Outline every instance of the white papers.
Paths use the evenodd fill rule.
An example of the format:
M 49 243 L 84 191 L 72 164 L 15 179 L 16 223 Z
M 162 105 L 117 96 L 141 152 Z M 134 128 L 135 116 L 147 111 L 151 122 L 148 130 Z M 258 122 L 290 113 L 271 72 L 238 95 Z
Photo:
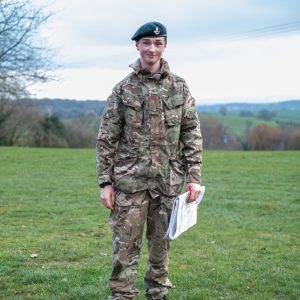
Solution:
M 176 238 L 185 231 L 197 223 L 197 209 L 202 199 L 205 192 L 205 186 L 201 186 L 201 192 L 198 197 L 197 200 L 189 203 L 187 201 L 189 196 L 189 192 L 177 196 L 173 203 L 172 211 L 169 226 L 164 238 L 172 240 Z

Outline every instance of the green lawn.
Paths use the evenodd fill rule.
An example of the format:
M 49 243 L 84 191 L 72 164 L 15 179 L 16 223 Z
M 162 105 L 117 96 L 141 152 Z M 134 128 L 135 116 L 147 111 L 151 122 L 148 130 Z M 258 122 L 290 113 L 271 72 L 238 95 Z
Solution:
M 206 186 L 206 194 L 200 206 L 198 224 L 172 243 L 170 255 L 170 278 L 176 288 L 170 292 L 170 300 L 187 299 L 300 299 L 299 222 L 300 184 L 300 152 L 244 152 L 204 151 L 203 182 Z M 97 184 L 95 178 L 95 150 L 0 148 L 0 299 L 106 299 L 108 294 L 107 281 L 109 277 L 111 261 L 111 233 L 107 223 L 108 211 L 99 204 Z M 142 293 L 138 299 L 143 299 L 143 274 L 146 267 L 146 249 L 144 244 L 137 284 Z

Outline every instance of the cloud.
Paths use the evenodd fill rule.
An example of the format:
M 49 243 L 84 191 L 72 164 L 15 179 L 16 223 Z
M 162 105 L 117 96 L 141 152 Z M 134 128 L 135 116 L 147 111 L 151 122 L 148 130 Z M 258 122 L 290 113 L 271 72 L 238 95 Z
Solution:
M 90 46 L 88 45 L 82 48 L 77 47 L 70 51 L 62 51 L 59 63 L 61 64 L 66 68 L 76 68 L 99 67 L 114 67 L 118 68 L 121 65 L 128 65 L 129 63 L 128 57 L 129 59 L 131 56 L 134 61 L 136 52 L 133 45 L 124 46 L 106 45 L 100 45 Z
M 169 45 L 165 53 L 165 57 L 169 62 L 172 71 L 185 78 L 195 98 L 202 103 L 209 103 L 211 99 L 230 98 L 245 99 L 249 100 L 249 97 L 259 97 L 266 100 L 270 97 L 279 97 L 283 99 L 300 97 L 300 87 L 298 83 L 300 76 L 300 62 L 298 58 L 298 51 L 300 44 L 298 36 L 280 37 L 257 40 L 224 41 L 214 40 L 192 44 L 188 48 L 181 44 Z M 43 92 L 38 93 L 42 97 L 46 96 L 79 99 L 106 99 L 114 85 L 127 75 L 131 71 L 125 63 L 114 69 L 102 66 L 98 67 L 72 68 L 61 70 L 59 74 L 63 80 L 59 82 L 49 83 L 43 86 Z M 130 49 L 135 53 L 134 48 Z
M 177 72 L 186 79 L 190 86 L 192 92 L 197 99 L 203 99 L 231 97 L 267 97 L 272 96 L 299 97 L 300 93 L 300 87 L 297 81 L 300 76 L 300 62 L 298 58 L 298 50 L 300 46 L 300 40 L 298 36 L 290 36 L 286 37 L 274 37 L 267 39 L 251 39 L 235 41 L 223 40 L 212 40 L 194 45 L 190 48 L 178 47 L 175 51 L 171 50 L 168 54 L 169 60 L 173 66 L 172 71 Z
M 38 84 L 32 87 L 31 91 L 34 96 L 40 98 L 48 97 L 51 98 L 60 98 L 84 100 L 105 100 L 111 92 L 114 85 L 120 80 L 128 74 L 128 69 L 123 69 L 87 68 L 83 69 L 73 68 L 68 69 L 59 70 L 58 75 L 61 81 L 54 81 L 43 84 Z
M 202 101 L 208 101 L 212 98 L 237 97 L 300 96 L 299 84 L 295 82 L 300 76 L 300 67 L 298 58 L 300 23 L 299 13 L 300 9 L 300 1 L 296 0 L 283 1 L 279 0 L 227 0 L 198 0 L 166 0 L 153 3 L 136 0 L 88 0 L 56 0 L 50 10 L 57 12 L 42 33 L 49 38 L 50 44 L 59 49 L 58 62 L 62 67 L 59 73 L 61 81 L 39 86 L 37 95 L 83 99 L 105 99 L 115 84 L 131 71 L 127 66 L 139 56 L 130 38 L 140 24 L 152 20 L 159 20 L 168 27 L 168 45 L 165 56 L 170 63 L 172 71 L 186 79 L 194 96 Z
M 108 1 L 100 0 L 89 0 L 88 2 L 81 0 L 66 1 L 61 0 L 54 3 L 53 10 L 57 10 L 60 20 L 52 30 L 56 32 L 55 40 L 61 38 L 60 44 L 69 45 L 73 47 L 79 46 L 79 42 L 81 46 L 102 45 L 124 45 L 130 43 L 130 38 L 139 26 L 147 21 L 156 20 L 166 24 L 171 39 L 192 41 L 212 35 L 216 36 L 238 34 L 251 30 L 263 27 L 299 20 L 297 13 L 300 9 L 299 1 L 293 0 L 286 2 L 278 0 L 271 1 L 230 0 L 226 1 L 218 0 L 204 1 L 184 0 L 165 0 L 158 3 L 148 3 L 138 0 L 112 0 Z

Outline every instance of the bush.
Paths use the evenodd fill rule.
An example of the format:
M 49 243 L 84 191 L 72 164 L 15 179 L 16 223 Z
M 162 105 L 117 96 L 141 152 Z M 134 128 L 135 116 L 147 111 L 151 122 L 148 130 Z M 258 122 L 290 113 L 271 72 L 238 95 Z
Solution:
M 272 127 L 265 124 L 262 124 L 257 126 L 250 130 L 247 139 L 248 149 L 251 150 L 281 150 L 285 149 L 287 141 L 287 134 L 281 129 L 276 127 Z
M 240 116 L 243 117 L 253 117 L 253 112 L 249 110 L 241 110 L 240 112 Z
M 86 148 L 95 147 L 96 141 L 96 134 L 93 134 L 93 132 L 83 128 L 79 127 L 80 126 L 74 123 L 76 122 L 69 122 L 65 124 L 65 137 L 69 147 L 74 148 Z
M 214 120 L 215 119 L 207 118 L 201 118 L 201 130 L 203 137 L 203 145 L 204 149 L 217 149 L 215 150 L 224 149 L 240 149 L 241 147 L 234 141 L 232 137 L 225 129 L 221 123 Z
M 257 118 L 258 118 L 265 121 L 269 121 L 273 119 L 276 115 L 276 113 L 272 111 L 264 110 L 260 110 L 257 116 Z
M 300 130 L 296 130 L 292 132 L 291 133 L 289 137 L 288 146 L 289 151 L 290 150 L 300 150 Z
M 60 120 L 55 116 L 44 117 L 36 111 L 35 106 L 29 101 L 18 100 L 16 101 L 11 101 L 7 102 L 2 106 L 3 110 L 1 113 L 0 132 L 0 144 L 8 146 L 19 146 L 42 147 L 67 147 L 68 145 L 64 137 L 64 127 Z

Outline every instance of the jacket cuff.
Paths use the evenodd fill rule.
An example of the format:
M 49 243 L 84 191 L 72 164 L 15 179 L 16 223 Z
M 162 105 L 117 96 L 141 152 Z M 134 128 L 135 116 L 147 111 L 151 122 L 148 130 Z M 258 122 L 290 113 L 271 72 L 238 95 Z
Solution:
M 110 184 L 112 184 L 112 180 L 110 176 L 108 175 L 100 175 L 102 176 L 98 176 L 98 185 L 101 187 L 104 183 L 104 186 Z
M 186 178 L 186 182 L 189 183 L 196 183 L 201 184 L 201 174 L 195 174 L 191 173 L 187 175 Z
M 112 183 L 108 182 L 103 182 L 105 183 L 101 183 L 99 186 L 102 188 L 103 188 L 108 185 L 112 185 Z

